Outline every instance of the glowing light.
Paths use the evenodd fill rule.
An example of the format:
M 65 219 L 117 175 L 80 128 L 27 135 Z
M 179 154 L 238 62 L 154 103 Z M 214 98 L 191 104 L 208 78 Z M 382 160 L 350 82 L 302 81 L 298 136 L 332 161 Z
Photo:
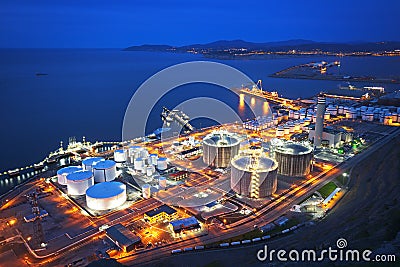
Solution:
M 254 97 L 252 97 L 251 100 L 251 106 L 255 106 L 256 101 Z
M 17 221 L 16 219 L 13 219 L 9 221 L 9 225 L 11 226 L 15 224 Z

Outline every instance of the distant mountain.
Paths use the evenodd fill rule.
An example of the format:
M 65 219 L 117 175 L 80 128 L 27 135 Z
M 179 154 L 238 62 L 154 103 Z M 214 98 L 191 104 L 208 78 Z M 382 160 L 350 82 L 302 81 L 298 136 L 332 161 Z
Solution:
M 299 51 L 317 51 L 342 52 L 348 53 L 349 52 L 377 52 L 392 51 L 400 48 L 400 42 L 391 41 L 387 42 L 368 42 L 346 43 L 324 42 L 317 42 L 309 40 L 296 39 L 294 40 L 290 40 L 284 41 L 259 43 L 249 42 L 242 40 L 221 40 L 204 44 L 194 44 L 182 46 L 158 45 L 149 45 L 149 44 L 137 46 L 133 46 L 123 49 L 127 51 L 173 51 L 180 52 L 195 51 L 201 53 L 211 53 L 231 49 L 245 49 L 249 51 L 257 51 L 280 52 L 290 51 L 294 50 Z

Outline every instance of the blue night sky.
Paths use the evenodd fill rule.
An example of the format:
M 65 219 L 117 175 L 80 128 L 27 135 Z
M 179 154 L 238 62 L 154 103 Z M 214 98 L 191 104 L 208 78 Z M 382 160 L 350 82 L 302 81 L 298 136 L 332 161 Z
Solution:
M 306 39 L 318 41 L 334 41 L 338 42 L 400 40 L 400 21 L 399 17 L 400 1 L 339 0 L 315 1 L 286 0 L 270 1 L 214 1 L 210 0 L 200 1 L 181 0 L 171 1 L 126 1 L 114 0 L 107 1 L 37 0 L 0 0 L 0 47 L 31 47 L 35 48 L 60 47 L 84 47 L 117 48 L 142 44 L 161 44 L 182 45 L 196 43 L 205 43 L 223 39 L 240 39 L 256 42 L 278 41 L 292 39 Z

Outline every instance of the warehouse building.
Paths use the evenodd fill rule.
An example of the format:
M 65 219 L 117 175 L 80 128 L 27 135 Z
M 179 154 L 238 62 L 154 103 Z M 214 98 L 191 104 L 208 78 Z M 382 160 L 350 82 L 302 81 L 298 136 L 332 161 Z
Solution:
M 177 233 L 181 233 L 183 231 L 189 230 L 193 230 L 201 228 L 200 224 L 199 223 L 195 217 L 191 217 L 187 218 L 176 220 L 170 222 L 170 226 L 172 231 L 177 234 Z
M 148 221 L 149 223 L 153 223 L 167 221 L 171 221 L 177 219 L 178 215 L 177 210 L 165 204 L 163 205 L 150 211 L 147 211 L 144 215 L 144 219 Z
M 136 236 L 136 235 L 121 224 L 117 224 L 115 225 L 110 227 L 105 230 L 106 234 L 108 238 L 125 252 L 129 252 L 133 250 L 134 249 L 136 244 L 140 243 L 141 241 L 140 237 Z

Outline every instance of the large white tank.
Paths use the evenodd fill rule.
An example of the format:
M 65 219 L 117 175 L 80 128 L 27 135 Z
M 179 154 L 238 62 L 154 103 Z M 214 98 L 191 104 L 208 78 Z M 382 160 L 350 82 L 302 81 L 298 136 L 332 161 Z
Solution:
M 147 158 L 149 155 L 148 150 L 146 148 L 142 148 L 140 151 L 140 157 L 145 158 Z
M 142 187 L 142 193 L 144 198 L 147 199 L 151 197 L 151 188 L 149 184 L 144 184 Z
M 167 187 L 167 181 L 166 177 L 161 176 L 160 178 L 159 176 L 159 186 L 162 190 L 163 189 Z
M 161 158 L 158 158 L 157 163 L 157 169 L 162 170 L 166 170 L 167 168 L 167 158 L 163 157 L 159 157 Z
M 86 201 L 87 205 L 90 209 L 97 210 L 106 210 L 116 208 L 120 206 L 125 203 L 126 199 L 126 185 L 122 183 L 118 182 L 105 182 L 97 184 L 92 186 L 86 190 Z
M 100 157 L 91 157 L 84 159 L 82 162 L 82 166 L 83 170 L 93 171 L 92 170 L 93 165 L 94 165 L 98 162 L 104 160 L 104 158 Z
M 114 161 L 119 163 L 126 162 L 127 158 L 127 151 L 123 149 L 119 149 L 114 151 Z
M 70 166 L 62 168 L 57 171 L 57 182 L 62 185 L 66 185 L 67 183 L 66 176 L 71 173 L 82 170 L 82 168 L 78 166 Z
M 138 157 L 139 158 L 135 158 L 134 163 L 134 169 L 137 171 L 142 171 L 144 167 L 144 163 L 142 158 Z
M 157 163 L 158 155 L 156 154 L 150 154 L 150 160 L 151 164 L 155 166 L 156 164 L 157 166 Z
M 147 166 L 146 169 L 146 174 L 147 176 L 151 176 L 153 173 L 153 167 L 151 166 Z
M 67 180 L 67 189 L 68 195 L 83 195 L 85 194 L 87 189 L 92 186 L 94 185 L 94 179 L 92 171 L 86 170 L 80 170 L 82 171 L 78 171 L 68 174 L 66 178 Z
M 136 151 L 140 151 L 141 147 L 142 146 L 130 146 L 128 150 L 128 156 L 130 157 L 134 157 Z
M 100 161 L 96 163 L 93 167 L 94 179 L 95 177 L 95 182 L 106 182 L 114 180 L 116 177 L 116 164 L 114 161 L 110 160 L 103 160 L 105 161 Z

